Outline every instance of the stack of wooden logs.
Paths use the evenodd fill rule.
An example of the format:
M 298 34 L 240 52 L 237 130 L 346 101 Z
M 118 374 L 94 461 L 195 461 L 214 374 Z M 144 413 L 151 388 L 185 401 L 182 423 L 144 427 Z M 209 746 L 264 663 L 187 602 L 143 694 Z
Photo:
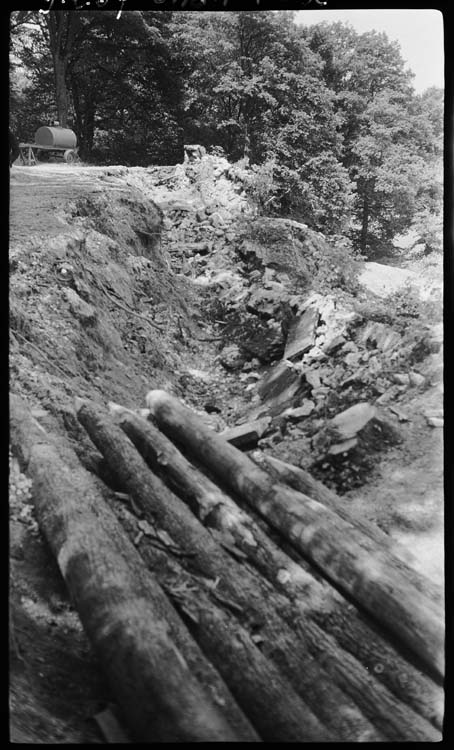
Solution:
M 85 469 L 68 446 L 51 439 L 19 398 L 11 396 L 11 441 L 32 481 L 37 520 L 55 555 L 85 629 L 101 661 L 132 738 L 136 741 L 334 741 L 438 741 L 443 721 L 444 624 L 442 591 L 406 564 L 383 532 L 350 517 L 338 497 L 300 470 L 269 458 L 261 466 L 207 427 L 198 416 L 163 391 L 151 391 L 147 398 L 147 409 L 134 412 L 112 403 L 108 411 L 88 401 L 76 400 L 76 413 L 98 451 L 99 477 Z

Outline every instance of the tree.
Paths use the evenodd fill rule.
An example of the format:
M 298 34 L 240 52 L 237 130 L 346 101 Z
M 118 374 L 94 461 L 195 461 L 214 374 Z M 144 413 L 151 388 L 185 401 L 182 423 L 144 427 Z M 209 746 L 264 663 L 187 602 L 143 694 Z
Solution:
M 182 14 L 174 18 L 174 45 L 180 57 L 185 81 L 185 136 L 206 146 L 220 145 L 232 160 L 243 158 L 246 150 L 251 165 L 269 164 L 275 182 L 274 201 L 267 206 L 294 216 L 316 228 L 331 231 L 339 230 L 348 215 L 350 185 L 348 174 L 339 161 L 342 140 L 333 107 L 334 97 L 321 80 L 322 63 L 301 37 L 290 13 L 253 12 Z
M 360 222 L 359 238 L 361 250 L 365 251 L 372 245 L 391 241 L 393 237 L 408 228 L 411 222 L 418 193 L 425 174 L 425 163 L 421 156 L 417 154 L 409 134 L 411 128 L 410 115 L 407 108 L 398 101 L 388 92 L 384 92 L 373 99 L 363 114 L 363 134 L 358 136 L 351 148 L 352 172 L 356 182 L 356 202 L 357 216 Z
M 50 106 L 35 106 L 44 91 L 49 99 L 49 73 L 53 78 L 51 97 L 57 106 L 58 117 L 62 125 L 71 124 L 76 131 L 83 159 L 90 159 L 94 155 L 104 162 L 122 162 L 128 164 L 147 164 L 151 161 L 173 163 L 184 158 L 178 123 L 179 87 L 173 73 L 173 62 L 164 32 L 171 15 L 166 12 L 124 12 L 119 23 L 115 12 L 67 12 L 49 12 L 44 20 L 36 13 L 32 19 L 34 23 L 22 36 L 15 32 L 13 42 L 22 65 L 30 77 L 29 95 L 16 105 L 25 110 L 35 109 L 32 118 L 42 124 L 43 116 Z M 27 110 L 27 120 L 32 114 Z
M 47 43 L 43 36 L 42 30 L 36 12 L 18 12 L 11 14 L 10 29 L 10 121 L 20 139 L 28 141 L 36 128 L 56 117 L 53 71 Z
M 52 57 L 54 75 L 56 104 L 59 122 L 62 127 L 67 127 L 68 122 L 69 104 L 68 79 L 68 71 L 71 64 L 77 38 L 80 34 L 80 14 L 76 12 L 62 11 L 54 11 L 44 15 L 45 31 L 47 31 L 49 47 Z
M 411 83 L 412 74 L 405 69 L 398 44 L 389 41 L 385 34 L 373 31 L 358 35 L 349 25 L 324 23 L 303 31 L 311 49 L 323 59 L 323 78 L 335 95 L 335 111 L 341 123 L 340 130 L 343 136 L 342 162 L 355 186 L 353 235 L 362 252 L 370 254 L 384 244 L 390 244 L 394 236 L 408 229 L 421 205 L 440 205 L 440 195 L 435 174 L 442 149 L 441 142 L 442 121 L 439 96 L 433 91 L 422 99 L 415 96 Z
M 413 136 L 416 142 L 419 155 L 424 159 L 425 173 L 417 198 L 416 209 L 413 219 L 411 228 L 416 237 L 415 244 L 424 244 L 424 253 L 441 252 L 443 248 L 443 130 L 444 96 L 442 89 L 431 87 L 415 98 L 413 109 L 413 119 L 414 125 Z

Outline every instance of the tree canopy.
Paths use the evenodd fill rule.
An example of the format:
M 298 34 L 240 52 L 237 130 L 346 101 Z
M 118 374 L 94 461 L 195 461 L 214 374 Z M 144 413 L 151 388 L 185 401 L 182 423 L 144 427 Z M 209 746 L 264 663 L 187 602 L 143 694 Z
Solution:
M 267 211 L 293 217 L 324 233 L 349 233 L 361 251 L 369 254 L 411 227 L 423 236 L 425 223 L 433 227 L 440 224 L 443 139 L 443 91 L 434 88 L 416 96 L 397 43 L 375 31 L 360 34 L 347 24 L 324 22 L 308 28 L 295 25 L 292 11 L 220 12 L 123 11 L 120 21 L 114 11 L 52 11 L 47 14 L 18 10 L 11 15 L 11 62 L 10 113 L 12 124 L 21 139 L 31 140 L 34 129 L 55 119 L 76 130 L 82 158 L 89 163 L 121 163 L 127 165 L 172 164 L 183 160 L 183 142 L 221 149 L 231 161 L 242 160 L 257 177 L 268 181 Z M 431 231 L 424 236 L 428 249 L 436 247 Z

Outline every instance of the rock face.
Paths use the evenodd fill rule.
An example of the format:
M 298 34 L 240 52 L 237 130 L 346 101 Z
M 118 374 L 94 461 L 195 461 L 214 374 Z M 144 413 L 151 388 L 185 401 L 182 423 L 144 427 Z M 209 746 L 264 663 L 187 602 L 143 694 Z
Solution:
M 301 317 L 297 318 L 291 326 L 288 335 L 284 355 L 285 359 L 294 360 L 301 356 L 315 344 L 316 330 L 320 316 L 317 308 L 308 308 Z
M 377 409 L 369 403 L 358 403 L 334 417 L 331 422 L 332 428 L 333 426 L 341 439 L 346 440 L 352 438 L 366 426 L 369 421 L 377 416 Z
M 308 416 L 314 411 L 315 405 L 313 401 L 307 399 L 302 401 L 302 405 L 296 408 L 288 408 L 283 412 L 283 416 L 292 421 L 298 422 Z
M 256 447 L 258 440 L 265 435 L 271 422 L 271 417 L 265 417 L 253 422 L 244 423 L 235 427 L 226 430 L 220 433 L 222 437 L 236 447 L 244 449 L 250 449 Z
M 333 487 L 341 494 L 353 487 L 362 485 L 377 461 L 377 454 L 400 441 L 398 430 L 384 419 L 374 405 L 366 402 L 359 402 L 336 415 L 313 436 L 312 441 L 313 454 L 317 456 L 310 469 L 315 477 L 322 478 L 324 482 Z
M 241 256 L 252 266 L 275 269 L 278 273 L 287 272 L 291 278 L 306 284 L 316 272 L 316 264 L 311 252 L 307 252 L 316 243 L 323 243 L 321 236 L 307 228 L 307 226 L 291 220 L 261 217 L 250 222 L 246 233 L 239 249 Z
M 376 321 L 370 321 L 362 330 L 357 338 L 358 342 L 366 346 L 372 346 L 382 352 L 390 351 L 401 343 L 402 336 L 390 326 Z
M 276 410 L 281 411 L 285 408 L 292 405 L 294 400 L 301 388 L 301 378 L 299 373 L 288 367 L 285 362 L 281 362 L 271 368 L 269 372 L 263 379 L 258 388 L 258 392 L 262 401 L 266 403 L 271 412 Z

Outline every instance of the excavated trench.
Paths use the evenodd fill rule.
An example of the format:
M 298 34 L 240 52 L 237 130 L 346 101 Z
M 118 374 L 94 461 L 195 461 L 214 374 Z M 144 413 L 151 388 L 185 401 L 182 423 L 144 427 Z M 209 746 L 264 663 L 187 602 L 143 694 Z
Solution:
M 325 275 L 326 241 L 300 224 L 249 219 L 241 184 L 223 163 L 206 166 L 201 183 L 179 169 L 72 168 L 48 165 L 13 170 L 11 181 L 10 238 L 11 390 L 27 402 L 35 419 L 47 432 L 68 442 L 86 467 L 99 473 L 99 455 L 75 416 L 74 399 L 78 397 L 104 405 L 111 400 L 131 409 L 141 409 L 149 389 L 164 389 L 195 409 L 216 432 L 239 427 L 244 448 L 251 456 L 270 455 L 306 470 L 343 496 L 347 509 L 409 547 L 408 563 L 442 584 L 442 347 L 438 325 L 411 325 L 396 332 L 376 300 L 375 318 L 366 312 L 369 295 L 352 297 L 336 283 L 314 292 L 312 281 Z M 10 509 L 11 599 L 11 733 L 15 742 L 102 742 L 120 727 L 106 728 L 113 702 L 54 561 L 34 518 L 31 487 L 13 455 L 10 459 L 12 486 Z M 285 253 L 285 238 L 291 237 L 291 253 Z M 298 354 L 288 358 L 292 341 Z M 341 256 L 333 250 L 334 265 Z

